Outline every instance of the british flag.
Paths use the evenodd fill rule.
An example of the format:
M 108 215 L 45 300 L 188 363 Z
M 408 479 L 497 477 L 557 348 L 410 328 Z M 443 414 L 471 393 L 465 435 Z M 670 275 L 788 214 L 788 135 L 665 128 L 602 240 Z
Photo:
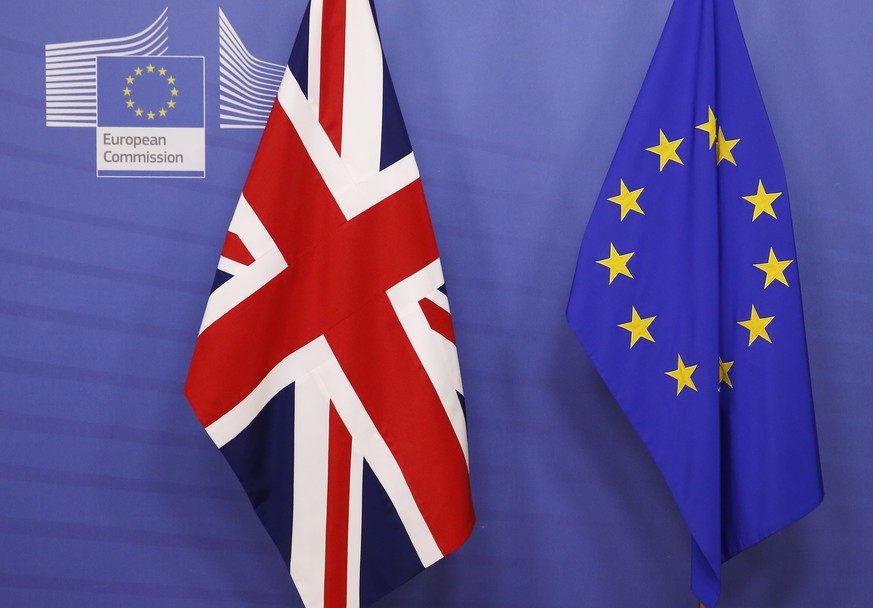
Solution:
M 229 228 L 186 382 L 186 394 L 202 424 L 235 470 L 263 524 L 284 557 L 303 602 L 309 608 L 366 606 L 458 547 L 469 537 L 474 521 L 469 479 L 464 398 L 444 279 L 418 171 L 384 58 L 372 5 L 368 0 L 312 0 L 307 8 L 278 95 Z

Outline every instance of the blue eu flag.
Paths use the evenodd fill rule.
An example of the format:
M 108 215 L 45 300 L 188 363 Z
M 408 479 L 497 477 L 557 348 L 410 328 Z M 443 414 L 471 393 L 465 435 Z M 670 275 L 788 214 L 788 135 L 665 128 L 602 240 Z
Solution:
M 719 598 L 721 563 L 808 513 L 823 497 L 794 243 L 784 169 L 747 52 L 732 0 L 676 0 L 584 235 L 567 312 L 569 323 L 660 467 L 692 535 L 692 590 L 708 608 Z

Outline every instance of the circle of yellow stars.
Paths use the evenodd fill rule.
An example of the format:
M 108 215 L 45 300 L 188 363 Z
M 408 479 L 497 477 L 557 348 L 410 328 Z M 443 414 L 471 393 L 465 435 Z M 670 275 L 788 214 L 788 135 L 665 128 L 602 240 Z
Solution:
M 715 149 L 715 160 L 717 166 L 724 162 L 737 166 L 734 150 L 740 142 L 741 138 L 729 139 L 711 107 L 707 107 L 707 120 L 694 128 L 708 134 L 709 150 Z M 639 200 L 644 193 L 645 187 L 629 187 L 623 179 L 619 179 L 618 193 L 606 199 L 619 207 L 620 222 L 624 222 L 631 212 L 646 216 Z M 623 276 L 632 281 L 634 277 L 628 265 L 635 251 L 620 252 L 614 243 L 610 241 L 608 257 L 594 261 L 609 270 L 608 285 Z M 751 221 L 755 223 L 763 214 L 778 220 L 773 206 L 783 192 L 768 192 L 760 178 L 756 191 L 741 198 L 753 205 Z M 658 144 L 644 149 L 658 156 L 659 172 L 663 172 L 671 162 L 685 166 L 678 151 L 685 138 L 670 139 L 663 131 L 659 129 Z M 763 289 L 768 289 L 775 281 L 789 287 L 784 271 L 795 260 L 778 258 L 771 246 L 766 261 L 755 263 L 753 267 L 765 273 Z M 656 342 L 649 329 L 657 316 L 642 316 L 633 305 L 630 320 L 617 326 L 630 334 L 630 349 L 641 340 Z M 761 316 L 753 303 L 748 318 L 736 323 L 749 332 L 748 347 L 759 339 L 773 344 L 767 329 L 776 316 Z M 676 396 L 680 395 L 685 388 L 698 391 L 692 377 L 698 365 L 685 363 L 678 353 L 676 369 L 665 371 L 666 375 L 677 381 Z M 722 384 L 733 389 L 730 373 L 736 361 L 726 361 L 718 357 L 719 391 Z
M 149 63 L 144 69 L 138 66 L 135 68 L 132 75 L 128 75 L 125 79 L 125 86 L 122 90 L 123 96 L 126 97 L 126 107 L 132 110 L 137 118 L 145 117 L 146 120 L 153 120 L 167 116 L 169 111 L 175 108 L 177 103 L 176 99 L 180 91 L 175 85 L 176 79 L 163 67 L 156 68 L 153 64 Z M 132 85 L 136 82 L 137 78 L 144 77 L 148 77 L 149 74 L 153 74 L 161 78 L 166 80 L 168 86 L 169 98 L 165 105 L 158 108 L 156 113 L 152 108 L 145 110 L 132 98 L 133 90 Z

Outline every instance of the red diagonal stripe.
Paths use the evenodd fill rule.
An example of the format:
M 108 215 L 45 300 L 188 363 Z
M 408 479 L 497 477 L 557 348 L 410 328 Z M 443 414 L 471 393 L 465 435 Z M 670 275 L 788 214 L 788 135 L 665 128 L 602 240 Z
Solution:
M 332 403 L 330 403 L 329 426 L 327 510 L 324 593 L 324 608 L 346 608 L 347 592 L 350 474 L 352 438 Z
M 460 546 L 470 533 L 474 520 L 466 461 L 461 447 L 435 389 L 406 335 L 388 298 L 384 296 L 370 301 L 353 316 L 328 332 L 327 338 L 342 368 L 398 463 L 415 500 L 441 551 L 446 554 Z
M 228 231 L 222 251 L 221 255 L 228 259 L 247 266 L 253 262 L 254 258 L 244 244 L 238 235 L 232 232 Z
M 341 151 L 345 55 L 346 0 L 323 0 L 321 64 L 319 106 L 319 120 L 338 153 Z
M 423 298 L 418 302 L 431 328 L 438 333 L 454 344 L 455 338 L 450 313 L 429 299 Z

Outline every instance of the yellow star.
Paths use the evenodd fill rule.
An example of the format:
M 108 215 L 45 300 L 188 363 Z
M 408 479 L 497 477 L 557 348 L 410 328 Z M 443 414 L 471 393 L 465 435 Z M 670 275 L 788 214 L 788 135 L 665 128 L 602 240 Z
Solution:
M 149 120 L 153 120 L 155 116 L 155 113 L 150 111 L 150 112 L 147 113 L 147 117 Z
M 654 316 L 647 318 L 641 318 L 635 308 L 636 307 L 632 307 L 632 320 L 626 323 L 618 324 L 619 327 L 630 332 L 631 336 L 630 348 L 632 348 L 641 337 L 650 341 L 655 342 L 650 333 L 648 328 L 656 317 Z
M 149 73 L 153 73 L 155 69 L 153 65 L 152 64 L 148 64 L 146 68 Z
M 168 84 L 174 84 L 175 82 L 175 78 L 172 76 L 171 76 L 167 78 Z
M 177 96 L 179 92 L 175 87 L 170 91 L 172 96 Z
M 174 109 L 176 102 L 173 100 L 171 100 L 167 102 L 167 106 L 172 109 L 173 107 Z
M 123 90 L 124 95 L 126 96 L 130 96 L 131 90 L 130 88 L 126 87 Z
M 766 289 L 775 279 L 788 287 L 788 283 L 784 275 L 784 271 L 794 260 L 778 260 L 776 257 L 772 247 L 771 246 L 767 263 L 753 264 L 753 266 L 765 272 L 766 274 L 764 289 Z
M 634 255 L 634 251 L 626 254 L 619 254 L 612 243 L 610 243 L 610 253 L 608 258 L 595 262 L 608 268 L 610 272 L 609 283 L 610 285 L 618 275 L 624 275 L 633 279 L 633 276 L 627 267 L 628 260 Z
M 162 107 L 159 111 L 159 115 L 164 118 L 167 114 L 167 110 L 163 108 Z
M 127 78 L 126 76 L 126 83 L 128 84 L 132 84 L 134 83 L 134 79 L 132 76 L 128 76 Z
M 138 107 L 135 111 L 135 113 L 137 117 L 141 117 L 143 114 L 143 110 L 139 108 Z
M 759 337 L 764 339 L 771 344 L 772 342 L 765 328 L 774 320 L 775 316 L 767 317 L 760 317 L 752 304 L 750 319 L 746 321 L 741 321 L 737 323 L 750 331 L 749 341 L 749 347 Z
M 708 133 L 709 137 L 709 148 L 711 150 L 716 140 L 716 118 L 710 106 L 708 106 L 708 120 L 704 123 L 696 126 L 695 128 Z
M 729 376 L 729 371 L 732 367 L 734 365 L 734 361 L 723 362 L 721 358 L 719 358 L 719 383 L 724 382 L 728 387 L 733 388 L 733 386 Z
M 645 149 L 660 156 L 660 166 L 659 171 L 662 171 L 666 165 L 671 160 L 681 165 L 685 165 L 678 155 L 677 150 L 679 146 L 685 139 L 681 138 L 669 142 L 663 131 L 659 130 L 659 145 Z
M 162 67 L 158 70 L 158 73 L 162 76 L 164 76 L 166 73 L 166 69 Z
M 772 207 L 773 202 L 783 193 L 781 192 L 766 193 L 761 180 L 759 180 L 756 194 L 742 197 L 742 198 L 755 206 L 752 221 L 755 221 L 762 213 L 766 213 L 775 219 L 777 217 Z
M 620 220 L 623 221 L 630 210 L 645 215 L 638 203 L 638 198 L 645 188 L 640 188 L 633 191 L 629 191 L 624 182 L 620 179 L 620 194 L 606 199 L 617 204 L 621 207 L 621 213 Z
M 717 155 L 717 166 L 722 160 L 726 160 L 736 166 L 736 162 L 731 151 L 741 139 L 727 140 L 720 126 L 718 129 L 718 139 L 716 147 Z
M 696 369 L 697 365 L 686 366 L 683 361 L 680 354 L 678 357 L 677 369 L 671 371 L 665 372 L 665 374 L 677 380 L 677 397 L 686 386 L 695 391 L 698 391 L 692 379 L 692 375 Z
M 138 67 L 137 66 L 134 71 L 137 76 L 142 75 L 142 68 Z
M 128 108 L 132 108 L 135 104 L 135 102 L 131 99 L 130 99 L 126 102 Z

